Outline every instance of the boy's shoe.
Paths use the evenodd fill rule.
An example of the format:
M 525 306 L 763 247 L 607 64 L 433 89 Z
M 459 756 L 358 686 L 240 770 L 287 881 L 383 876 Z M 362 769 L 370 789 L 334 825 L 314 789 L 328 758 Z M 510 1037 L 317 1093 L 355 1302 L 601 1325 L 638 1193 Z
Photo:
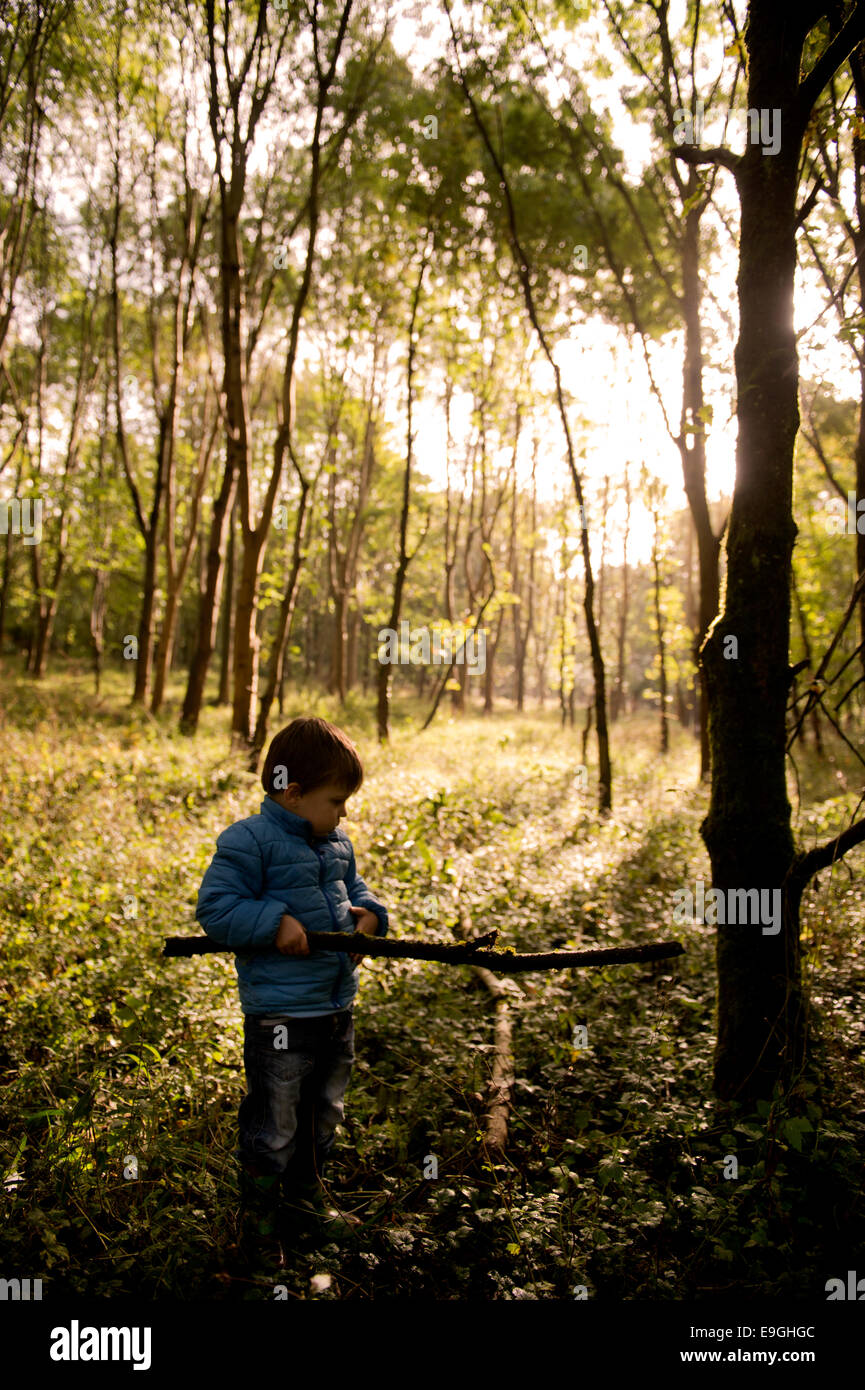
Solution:
M 242 1170 L 239 1185 L 241 1230 L 241 1248 L 247 1256 L 263 1256 L 267 1259 L 281 1259 L 279 1239 L 278 1218 L 280 1190 L 278 1176 L 254 1177 Z
M 245 1171 L 241 1171 L 239 1181 L 240 1210 L 252 1217 L 269 1220 L 275 1216 L 280 1196 L 280 1180 L 277 1175 L 253 1176 Z
M 361 1224 L 360 1219 L 350 1214 L 340 1214 L 335 1208 L 328 1206 L 318 1180 L 305 1183 L 298 1183 L 286 1192 L 283 1208 L 288 1228 L 325 1240 L 338 1240 L 354 1233 Z

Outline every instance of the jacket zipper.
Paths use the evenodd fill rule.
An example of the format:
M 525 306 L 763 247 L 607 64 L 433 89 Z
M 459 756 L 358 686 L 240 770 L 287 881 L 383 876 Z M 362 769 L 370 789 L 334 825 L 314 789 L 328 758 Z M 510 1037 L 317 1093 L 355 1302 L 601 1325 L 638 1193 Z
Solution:
M 320 868 L 319 876 L 321 889 L 327 903 L 330 915 L 335 931 L 339 931 L 337 920 L 323 881 L 324 863 L 322 856 L 323 852 L 318 847 L 314 847 L 319 860 Z M 340 1008 L 339 1001 L 337 997 L 344 973 L 344 963 L 341 952 L 338 967 L 338 972 L 331 998 L 331 1002 L 336 1010 Z

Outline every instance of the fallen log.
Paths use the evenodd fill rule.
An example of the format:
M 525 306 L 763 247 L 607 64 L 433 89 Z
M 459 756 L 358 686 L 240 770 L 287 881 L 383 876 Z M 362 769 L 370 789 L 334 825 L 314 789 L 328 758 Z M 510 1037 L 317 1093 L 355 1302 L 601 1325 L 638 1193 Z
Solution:
M 518 953 L 509 948 L 499 950 L 491 949 L 498 933 L 494 930 L 463 944 L 447 945 L 412 939 L 375 938 L 362 933 L 338 933 L 310 932 L 307 938 L 312 949 L 395 958 L 425 960 L 451 965 L 481 966 L 506 974 L 646 962 L 676 957 L 685 952 L 679 941 L 655 942 L 640 946 L 602 948 L 579 951 L 558 951 L 542 953 Z M 274 950 L 272 946 L 242 949 L 222 945 L 205 936 L 165 938 L 163 957 L 185 957 L 222 952 L 241 955 L 255 955 Z
M 515 1076 L 513 1058 L 510 1013 L 507 989 L 494 973 L 483 965 L 474 965 L 474 973 L 495 1002 L 494 1046 L 492 1074 L 488 1087 L 488 1097 L 486 1105 L 486 1146 L 495 1155 L 502 1156 L 506 1148 L 512 1088 Z M 470 915 L 462 906 L 461 881 L 458 887 L 459 921 L 453 932 L 463 941 L 469 940 L 473 924 Z M 486 951 L 486 955 L 497 954 L 507 959 L 505 951 L 497 953 Z M 515 981 L 508 984 L 511 990 L 520 990 Z

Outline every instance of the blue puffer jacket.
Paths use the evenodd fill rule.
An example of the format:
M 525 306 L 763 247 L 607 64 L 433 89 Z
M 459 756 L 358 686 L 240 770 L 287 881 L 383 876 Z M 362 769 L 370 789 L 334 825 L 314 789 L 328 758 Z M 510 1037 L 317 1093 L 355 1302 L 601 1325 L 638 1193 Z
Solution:
M 379 935 L 387 934 L 388 914 L 357 874 L 354 852 L 347 835 L 338 828 L 326 837 L 315 836 L 310 822 L 283 808 L 269 796 L 261 804 L 261 813 L 230 825 L 217 839 L 217 851 L 205 873 L 198 895 L 196 917 L 209 937 L 234 950 L 243 1013 L 311 1015 L 346 1008 L 356 998 L 358 973 L 346 954 L 312 950 L 308 957 L 287 956 L 274 949 L 249 952 L 248 947 L 270 947 L 275 940 L 282 915 L 287 913 L 297 918 L 307 931 L 355 931 L 356 920 L 348 905 L 367 907 L 379 918 Z

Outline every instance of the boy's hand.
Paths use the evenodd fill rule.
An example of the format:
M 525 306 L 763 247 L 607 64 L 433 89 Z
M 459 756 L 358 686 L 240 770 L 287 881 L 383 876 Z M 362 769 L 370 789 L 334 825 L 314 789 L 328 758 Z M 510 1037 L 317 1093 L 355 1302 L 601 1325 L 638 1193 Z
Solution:
M 283 954 L 290 955 L 309 956 L 310 950 L 305 930 L 302 924 L 292 916 L 285 914 L 281 919 L 274 945 Z
M 371 910 L 351 905 L 349 909 L 356 917 L 355 930 L 370 936 L 378 935 L 379 919 Z M 351 962 L 356 965 L 365 958 L 363 954 L 356 953 L 348 955 Z

